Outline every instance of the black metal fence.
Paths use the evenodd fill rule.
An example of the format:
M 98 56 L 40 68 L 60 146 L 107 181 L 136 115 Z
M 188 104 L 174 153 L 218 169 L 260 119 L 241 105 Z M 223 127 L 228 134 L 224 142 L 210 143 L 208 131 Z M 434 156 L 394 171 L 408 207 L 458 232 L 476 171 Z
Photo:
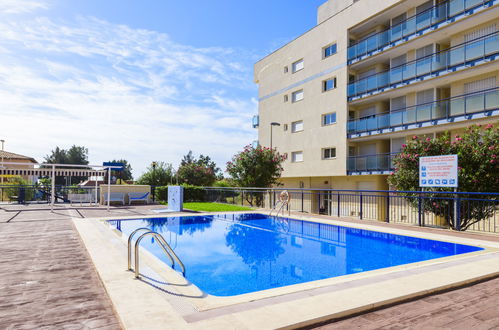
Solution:
M 0 202 L 7 203 L 16 203 L 20 204 L 37 203 L 50 203 L 52 188 L 50 185 L 45 186 L 41 185 L 13 185 L 5 184 L 0 186 Z M 56 203 L 68 203 L 72 200 L 75 202 L 82 202 L 95 203 L 99 202 L 100 188 L 98 187 L 80 187 L 56 185 L 54 188 Z
M 287 210 L 307 213 L 388 222 L 430 227 L 452 228 L 456 230 L 472 230 L 477 231 L 499 233 L 499 193 L 480 193 L 460 192 L 396 191 L 346 190 L 317 189 L 249 188 L 220 188 L 206 187 L 204 201 L 233 204 L 258 208 L 271 209 L 277 202 L 282 191 L 287 190 L 290 198 Z
M 184 201 L 215 202 L 267 209 L 272 209 L 279 199 L 279 195 L 286 189 L 290 198 L 286 209 L 290 211 L 333 216 L 340 218 L 351 218 L 430 227 L 452 228 L 456 230 L 469 230 L 494 233 L 499 233 L 499 193 L 450 192 L 408 191 L 339 190 L 325 189 L 246 188 L 194 187 L 189 187 L 184 193 Z M 51 187 L 36 185 L 0 185 L 0 203 L 50 203 Z M 100 198 L 99 187 L 55 186 L 55 203 L 81 202 L 98 203 Z M 167 201 L 167 187 L 154 187 L 153 191 L 156 201 Z

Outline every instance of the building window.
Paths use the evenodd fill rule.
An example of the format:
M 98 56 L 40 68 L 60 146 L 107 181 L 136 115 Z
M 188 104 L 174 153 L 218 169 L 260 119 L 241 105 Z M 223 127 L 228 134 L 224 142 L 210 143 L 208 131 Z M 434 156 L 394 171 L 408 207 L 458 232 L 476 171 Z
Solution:
M 288 94 L 284 95 L 284 102 L 287 102 L 288 100 L 288 95 L 286 95 Z
M 333 124 L 337 123 L 336 122 L 336 113 L 334 112 L 335 113 L 330 113 L 322 115 L 322 125 L 325 126 Z
M 291 124 L 291 132 L 293 133 L 303 131 L 303 121 L 296 121 Z
M 326 58 L 333 55 L 337 52 L 337 44 L 335 43 L 336 44 L 332 44 L 323 48 L 323 58 Z
M 283 126 L 283 130 L 286 131 L 288 130 L 288 124 L 284 124 Z
M 284 69 L 284 73 L 288 73 L 288 66 L 285 66 Z
M 304 61 L 305 60 L 301 59 L 293 63 L 292 64 L 292 72 L 295 73 L 303 69 L 304 67 Z
M 322 148 L 323 159 L 332 159 L 336 158 L 336 148 L 324 148 L 323 150 Z
M 296 102 L 300 101 L 304 98 L 304 94 L 303 90 L 299 90 L 292 93 L 292 102 Z
M 302 162 L 303 160 L 303 153 L 302 151 L 298 151 L 296 152 L 292 152 L 291 157 L 291 161 L 294 162 Z
M 336 78 L 329 78 L 331 79 L 324 80 L 323 83 L 323 92 L 325 92 L 333 89 L 336 88 Z

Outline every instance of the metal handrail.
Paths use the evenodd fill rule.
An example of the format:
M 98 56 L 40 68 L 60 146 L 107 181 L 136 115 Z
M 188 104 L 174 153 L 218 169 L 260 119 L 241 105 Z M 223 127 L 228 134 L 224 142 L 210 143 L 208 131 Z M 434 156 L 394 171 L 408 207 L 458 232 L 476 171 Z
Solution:
M 284 202 L 280 200 L 279 200 L 275 203 L 274 207 L 270 210 L 269 215 L 270 216 L 272 216 L 272 212 L 277 209 L 278 205 L 281 204 L 281 205 L 277 211 L 275 215 L 275 217 L 278 217 L 280 212 L 283 211 L 283 217 L 284 215 L 284 206 L 290 205 L 289 204 L 289 202 Z M 288 208 L 288 214 L 290 214 L 290 210 Z
M 277 209 L 277 208 L 280 202 L 281 203 L 282 203 L 281 200 L 278 200 L 270 211 L 269 214 L 269 216 L 272 216 L 272 212 Z
M 287 202 L 282 202 L 282 204 L 278 211 L 277 210 L 276 217 L 278 217 L 280 212 L 282 211 L 283 217 L 284 215 L 284 206 L 288 206 L 289 205 L 289 201 Z M 290 215 L 290 211 L 288 208 L 288 215 Z
M 128 247 L 128 270 L 132 270 L 131 263 L 131 242 L 134 235 L 138 232 L 143 230 L 151 232 L 153 231 L 149 228 L 145 227 L 142 227 L 135 230 L 129 235 L 128 240 L 127 249 Z M 174 266 L 174 260 L 171 258 L 172 263 Z
M 171 247 L 166 241 L 162 235 L 158 233 L 156 233 L 156 237 L 160 242 L 163 246 L 165 248 L 169 251 L 170 257 L 172 257 L 176 260 L 180 267 L 181 267 L 183 276 L 185 276 L 185 266 L 178 256 L 176 254 Z
M 149 231 L 142 234 L 137 240 L 135 244 L 135 277 L 138 278 L 140 277 L 139 264 L 139 250 L 140 242 L 145 236 L 151 235 L 156 238 L 159 244 L 167 256 L 171 259 L 173 264 L 172 267 L 174 266 L 173 258 L 175 258 L 182 270 L 182 275 L 185 276 L 185 266 L 161 235 L 158 233 L 153 231 Z

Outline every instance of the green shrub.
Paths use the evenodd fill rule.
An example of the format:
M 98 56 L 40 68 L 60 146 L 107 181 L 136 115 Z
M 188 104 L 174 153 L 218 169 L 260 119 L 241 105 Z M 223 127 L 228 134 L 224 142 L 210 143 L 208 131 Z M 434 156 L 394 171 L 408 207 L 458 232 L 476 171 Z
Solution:
M 3 189 L 4 197 L 7 197 L 10 201 L 14 201 L 14 196 L 19 196 L 19 190 L 20 186 L 24 186 L 25 190 L 25 201 L 29 201 L 33 200 L 34 196 L 34 190 L 31 184 L 26 180 L 21 177 L 14 177 L 8 179 L 8 181 L 3 183 L 4 186 L 13 186 L 8 188 Z
M 204 202 L 205 200 L 205 189 L 202 187 L 195 186 L 184 184 L 183 183 L 184 191 L 184 202 Z
M 201 202 L 205 201 L 205 191 L 203 187 L 193 186 L 194 185 L 181 184 L 184 189 L 184 202 Z M 161 186 L 155 188 L 155 200 L 162 202 L 168 202 L 168 186 Z
M 159 186 L 155 188 L 155 199 L 158 201 L 162 201 L 167 202 L 168 200 L 168 186 Z

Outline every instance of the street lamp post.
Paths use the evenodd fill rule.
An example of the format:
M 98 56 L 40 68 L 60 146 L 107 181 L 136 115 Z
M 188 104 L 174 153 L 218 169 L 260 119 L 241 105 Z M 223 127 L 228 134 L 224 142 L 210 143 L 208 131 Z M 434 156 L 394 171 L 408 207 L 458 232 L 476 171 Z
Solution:
M 271 122 L 270 125 L 271 126 L 270 129 L 270 147 L 272 150 L 273 146 L 272 141 L 272 136 L 273 126 L 280 126 L 281 124 L 277 122 Z

